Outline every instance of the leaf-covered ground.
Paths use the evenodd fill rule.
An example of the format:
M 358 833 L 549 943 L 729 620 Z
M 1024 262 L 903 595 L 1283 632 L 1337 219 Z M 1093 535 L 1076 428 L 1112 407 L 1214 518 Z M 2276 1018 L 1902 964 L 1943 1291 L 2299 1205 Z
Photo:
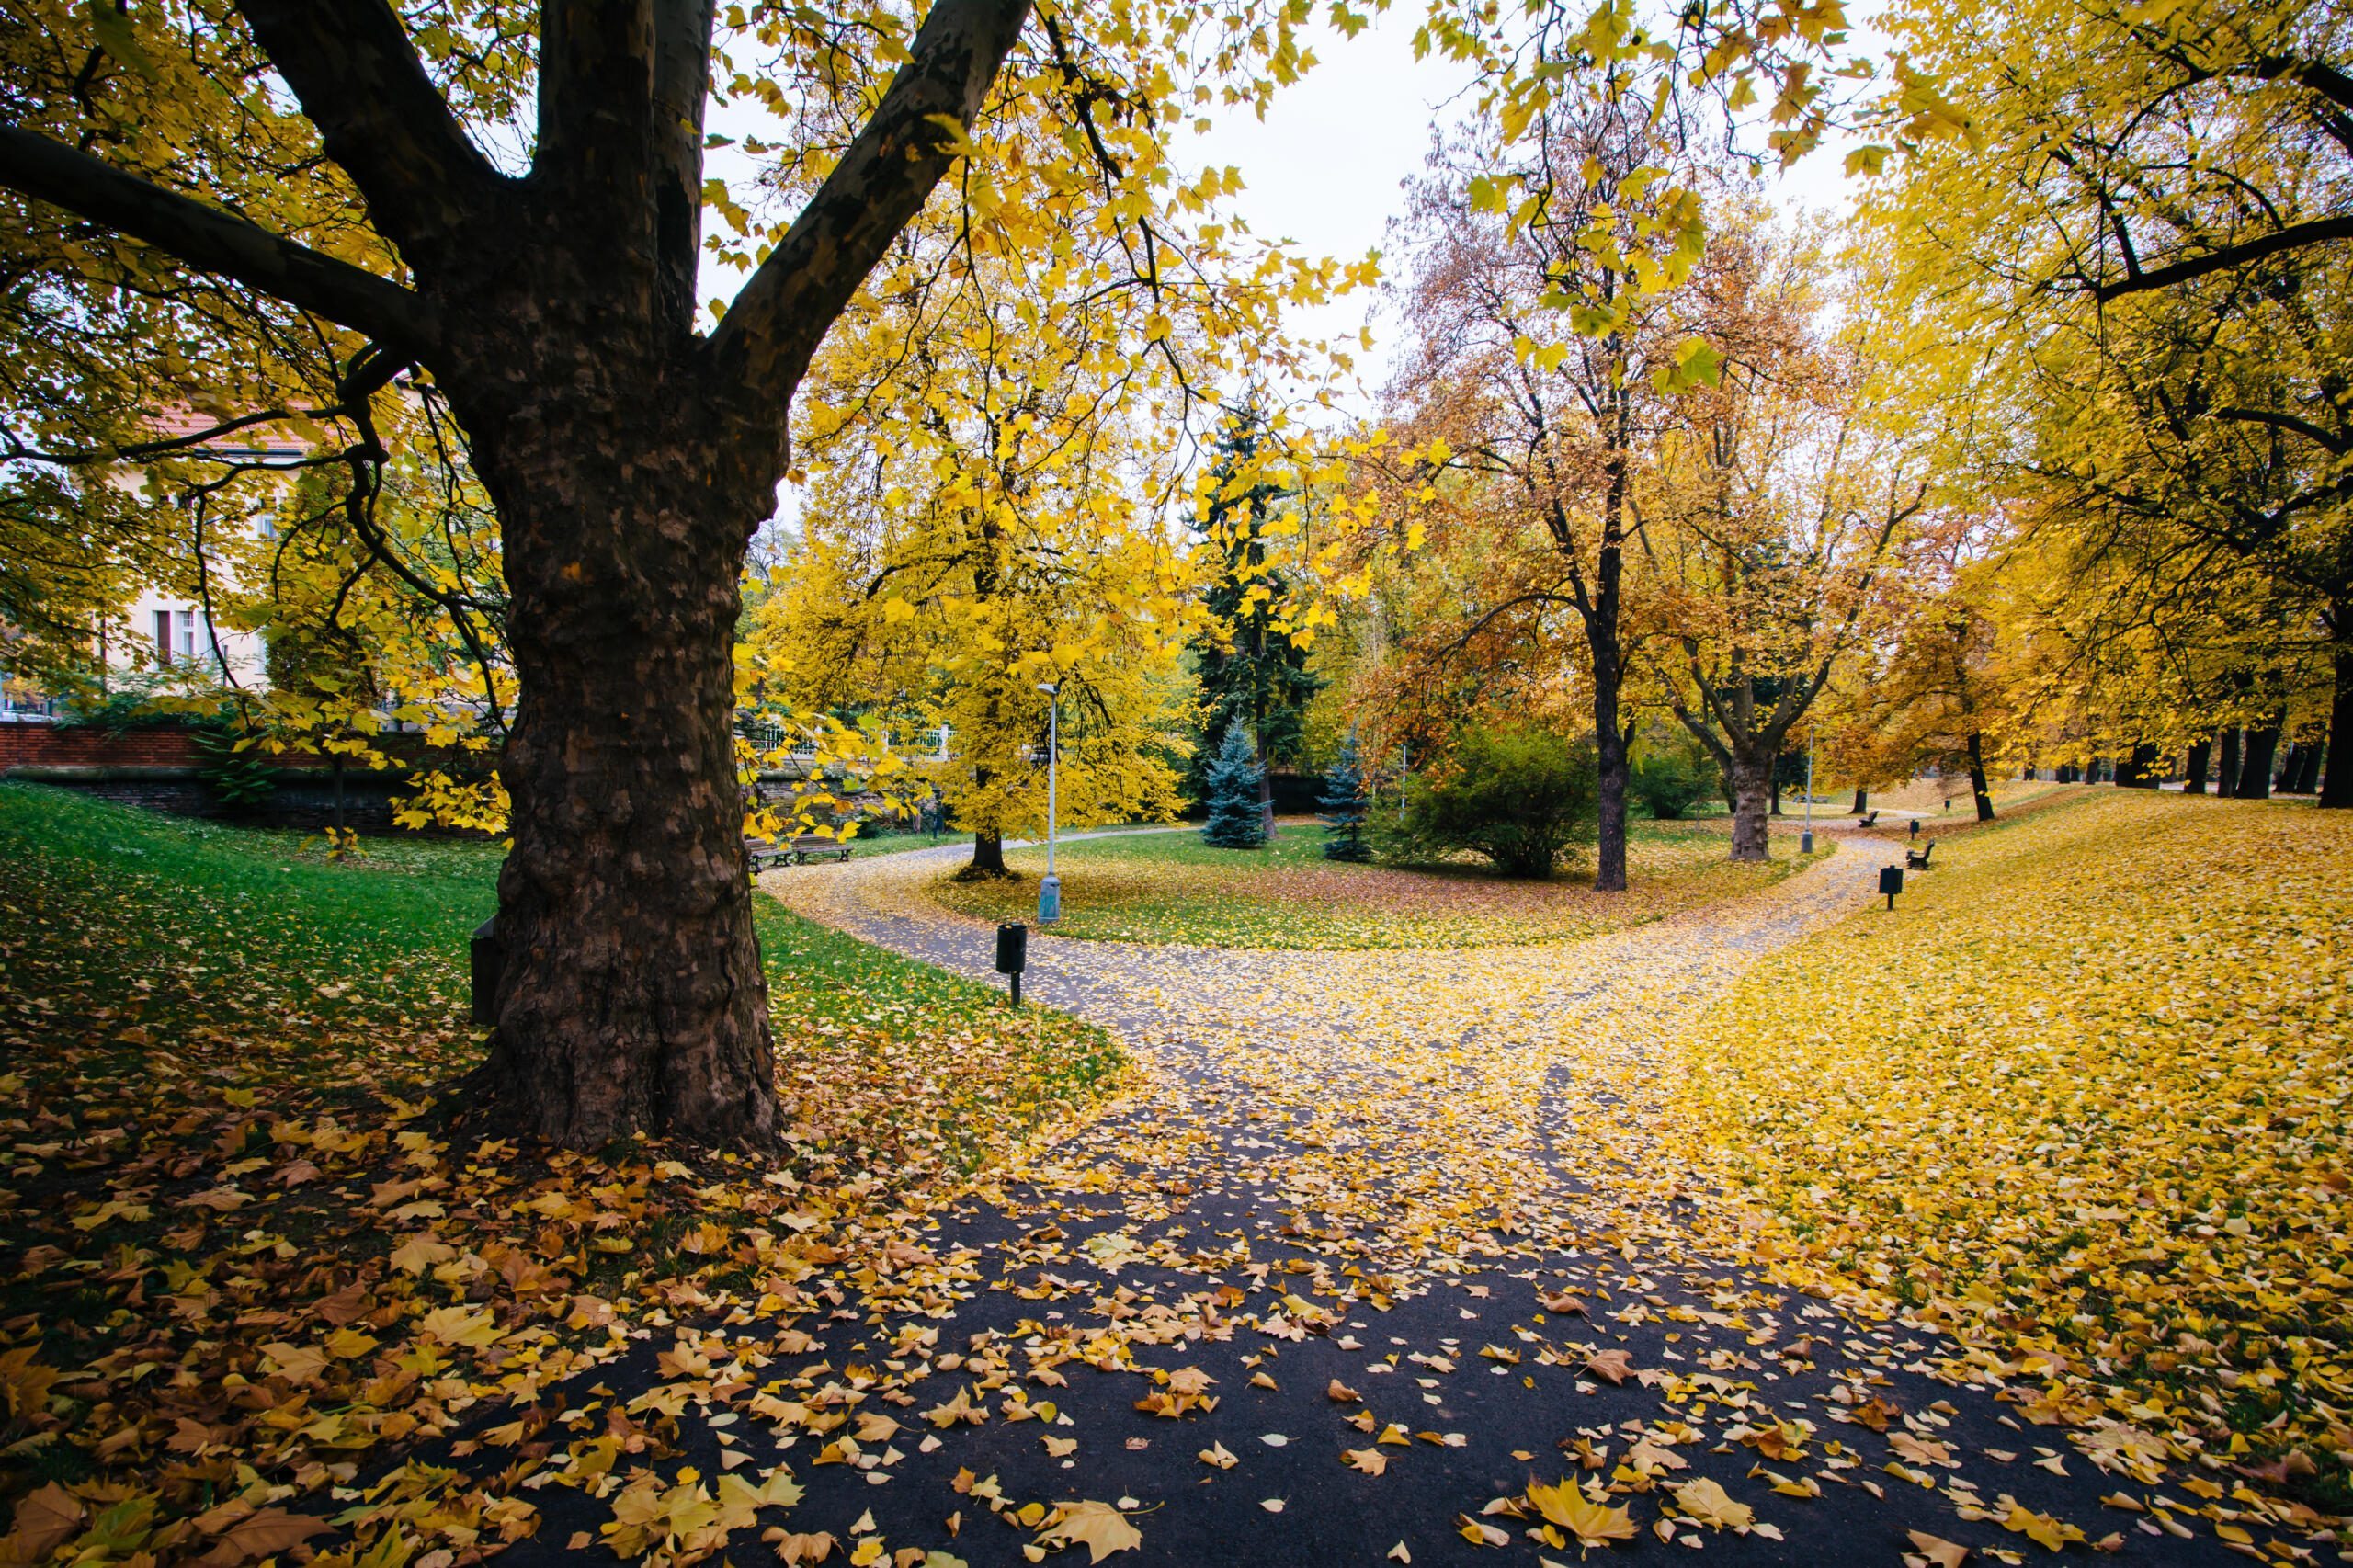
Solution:
M 1733 865 L 1726 857 L 1726 822 L 1632 823 L 1629 846 L 1631 894 L 1597 895 L 1573 865 L 1549 882 L 1506 880 L 1475 863 L 1410 869 L 1337 863 L 1324 859 L 1324 830 L 1312 820 L 1287 821 L 1270 846 L 1256 850 L 1212 849 L 1191 829 L 1081 839 L 1057 851 L 1063 910 L 1055 930 L 1063 937 L 1117 941 L 1296 950 L 1445 949 L 1577 940 L 1765 887 L 1799 864 L 1794 839 L 1775 846 L 1780 858 L 1768 865 Z M 943 868 L 929 888 L 929 897 L 956 913 L 992 922 L 1033 919 L 1044 849 L 1029 847 L 1008 852 L 1007 864 L 1021 880 L 962 882 Z
M 2098 790 L 1939 849 L 1936 872 L 1911 878 L 1893 915 L 1875 910 L 1762 961 L 1685 1041 L 1682 1100 L 1710 1175 L 1768 1210 L 1786 1276 L 1857 1281 L 1908 1303 L 2018 1369 L 2051 1373 L 2031 1414 L 2120 1415 L 2236 1461 L 2334 1510 L 2353 1504 L 2345 1468 L 2353 1452 L 2353 819 L 2296 806 Z
M 2344 1031 L 2334 970 L 2305 991 L 2258 983 L 2233 1013 L 2204 954 L 2131 960 L 2113 982 L 2077 935 L 2143 942 L 2044 885 L 2099 861 L 2161 882 L 2174 863 L 2267 881 L 2292 931 L 2262 946 L 2284 960 L 2342 937 L 2335 840 L 2302 807 L 2225 807 L 2253 836 L 2222 847 L 2199 836 L 2214 804 L 2076 791 L 2074 801 L 1962 839 L 1892 917 L 1867 906 L 1881 846 L 1864 840 L 1761 892 L 1581 941 L 1450 949 L 1275 951 L 1036 938 L 1034 994 L 1127 1035 L 1139 1055 L 1115 1104 L 961 1183 L 925 1108 L 994 1075 L 992 1152 L 1101 1070 L 1101 1035 L 1051 1015 L 1007 1015 L 980 987 L 765 914 L 795 983 L 811 1062 L 792 1168 L 674 1161 L 661 1149 L 538 1163 L 404 1096 L 395 1058 L 465 1047 L 430 964 L 402 971 L 371 931 L 427 918 L 415 903 L 324 905 L 354 934 L 341 970 L 418 1000 L 328 1028 L 307 974 L 323 945 L 301 920 L 231 959 L 229 932 L 275 930 L 233 897 L 194 948 L 234 982 L 167 982 L 130 916 L 82 910 L 104 888 L 142 907 L 162 891 L 85 849 L 7 868 L 9 1051 L 56 1061 L 12 1125 L 2 1356 L 15 1528 L 0 1562 L 32 1544 L 94 1565 L 140 1552 L 232 1565 L 285 1549 L 378 1568 L 454 1568 L 504 1547 L 516 1568 L 594 1552 L 666 1565 L 710 1559 L 922 1568 L 1028 1562 L 1566 1563 L 1588 1555 L 1745 1563 L 2020 1562 L 2098 1549 L 2129 1562 L 2326 1562 L 2349 1547 L 2292 1463 L 2285 1424 L 2245 1452 L 2050 1332 L 2036 1280 L 2005 1266 L 2011 1299 L 1971 1307 L 1955 1257 L 1972 1244 L 1927 1222 L 1975 1138 L 2029 1155 L 2085 1117 L 2061 1078 L 2032 1082 L 2034 1037 L 1948 1072 L 1953 1042 L 2031 1014 L 2040 989 L 2073 986 L 2085 1041 L 2165 1012 L 2164 973 L 2211 985 L 2208 1032 L 2261 1031 L 2316 1107 Z M 948 850 L 768 873 L 762 885 L 826 921 L 978 978 L 991 933 L 926 896 Z M 2208 1257 L 2317 1321 L 2340 1243 L 2317 1222 L 2296 1257 L 2235 1254 L 2234 1215 L 2204 1206 L 2171 1225 L 2201 1289 Z M 1932 1031 L 1850 1006 L 1852 1060 L 1831 1062 L 1839 988 L 1913 961 L 2015 977 L 1983 992 L 1958 971 L 1902 997 Z M 1979 1216 L 1998 1246 L 2074 1200 L 2051 1165 Z M 2296 1171 L 2260 1135 L 2316 1146 L 2342 1119 L 2303 1129 L 2220 1119 L 2264 1184 Z M 2167 1351 L 2236 1380 L 2255 1305 Z M 137 972 L 172 1000 L 97 1020 L 84 975 Z M 1802 1236 L 1790 1203 L 1836 1193 L 1838 1231 Z M 404 877 L 472 923 L 426 853 Z M 2239 1051 L 2189 1072 L 2234 1104 Z M 1848 1131 L 1847 1118 L 1911 1150 L 1901 1162 Z M 1932 1242 L 1948 1277 L 1906 1291 Z M 1920 1107 L 1864 1086 L 1908 1074 Z M 249 1041 L 307 1041 L 244 1067 Z M 2024 1074 L 2034 1114 L 1995 1103 Z M 1778 1153 L 1743 1143 L 1769 1108 Z M 2175 1071 L 2154 1042 L 2136 1072 Z M 2000 909 L 2025 936 L 1984 937 Z
M 1763 893 L 1577 944 L 1444 951 L 1227 952 L 1036 937 L 1030 979 L 1037 996 L 1115 1023 L 1143 1044 L 1152 1076 L 1120 1109 L 954 1208 L 923 1236 L 965 1347 L 880 1381 L 935 1426 L 919 1446 L 842 1453 L 857 1472 L 813 1467 L 792 1528 L 920 1560 L 934 1550 L 992 1563 L 1063 1547 L 1059 1505 L 1086 1507 L 1139 1562 L 1568 1562 L 1570 1551 L 1774 1562 L 2022 1561 L 2092 1549 L 2143 1562 L 2317 1562 L 2347 1545 L 2325 1513 L 2188 1431 L 2125 1408 L 2053 1400 L 2052 1365 L 2021 1341 L 1948 1335 L 1949 1318 L 1829 1268 L 1777 1279 L 1791 1251 L 1760 1228 L 1768 1215 L 1717 1190 L 1704 1129 L 1679 1096 L 1679 1040 L 1703 1017 L 1739 1019 L 1819 1002 L 1742 983 L 1759 957 L 1820 926 L 1810 945 L 1880 946 L 1870 905 L 1880 846 L 1865 841 Z M 913 859 L 793 889 L 801 908 L 973 973 L 987 966 L 987 928 L 925 910 L 926 867 Z
M 245 1562 L 321 1537 L 386 1568 L 416 1553 L 473 1554 L 532 1529 L 536 1513 L 516 1486 L 401 1457 L 495 1402 L 527 1413 L 541 1385 L 622 1353 L 643 1324 L 682 1312 L 783 1314 L 816 1269 L 867 1250 L 874 1228 L 1086 1105 L 1120 1069 L 1104 1031 L 1042 1011 L 1010 1017 L 983 988 L 875 949 L 759 901 L 793 1156 L 777 1168 L 673 1155 L 656 1144 L 550 1160 L 480 1136 L 433 1093 L 479 1060 L 480 1034 L 463 1022 L 465 937 L 494 904 L 494 846 L 387 841 L 339 864 L 300 838 L 174 821 L 38 788 L 3 786 L 0 794 L 0 1501 L 13 1521 L 0 1560 Z

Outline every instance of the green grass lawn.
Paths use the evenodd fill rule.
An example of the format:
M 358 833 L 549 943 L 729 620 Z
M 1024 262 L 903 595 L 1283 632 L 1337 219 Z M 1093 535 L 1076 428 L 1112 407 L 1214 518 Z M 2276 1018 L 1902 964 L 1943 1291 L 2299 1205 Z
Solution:
M 234 1076 L 278 1076 L 282 1087 L 337 1102 L 422 1095 L 481 1059 L 481 1034 L 465 1022 L 467 938 L 495 906 L 494 881 L 504 849 L 483 841 L 382 837 L 337 862 L 318 837 L 168 818 L 38 786 L 0 786 L 0 956 L 15 1010 L 97 1044 L 127 1025 L 238 1042 Z M 800 917 L 761 894 L 754 904 L 771 993 L 787 1113 L 810 1131 L 812 1146 L 968 1170 L 996 1143 L 1089 1095 L 1118 1065 L 1107 1035 L 1051 1013 L 1008 1014 L 992 989 L 886 952 Z
M 1572 867 L 1549 882 L 1515 881 L 1496 876 L 1477 863 L 1407 869 L 1341 864 L 1323 858 L 1324 830 L 1312 823 L 1286 825 L 1270 846 L 1254 851 L 1211 848 L 1192 830 L 1074 841 L 1058 851 L 1064 909 L 1055 933 L 1081 938 L 1297 949 L 1461 947 L 1577 939 L 1664 916 L 1678 909 L 1763 888 L 1795 869 L 1794 845 L 1776 846 L 1784 857 L 1764 866 L 1730 864 L 1724 823 L 1644 821 L 1630 824 L 1630 892 L 1605 896 L 1590 890 L 1590 872 Z M 950 909 L 992 922 L 1031 916 L 1045 851 L 1029 847 L 1006 855 L 1018 881 L 958 882 L 946 872 L 928 886 L 931 897 Z

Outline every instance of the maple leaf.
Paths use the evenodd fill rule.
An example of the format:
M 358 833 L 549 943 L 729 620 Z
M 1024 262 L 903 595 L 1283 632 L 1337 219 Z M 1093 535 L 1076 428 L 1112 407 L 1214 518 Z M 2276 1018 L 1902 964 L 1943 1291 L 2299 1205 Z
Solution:
M 2079 1528 L 2053 1517 L 2029 1509 L 2006 1494 L 2001 1499 L 2005 1511 L 1999 1518 L 2005 1528 L 2024 1535 L 2054 1552 L 2061 1551 L 2070 1542 L 2080 1542 L 2086 1538 Z
M 1344 1463 L 1369 1475 L 1379 1476 L 1384 1473 L 1389 1462 L 1389 1459 L 1375 1448 L 1344 1450 L 1342 1457 Z
M 986 1418 L 986 1411 L 972 1403 L 969 1388 L 960 1386 L 954 1397 L 949 1401 L 921 1413 L 924 1419 L 938 1428 L 945 1430 L 961 1423 L 976 1426 L 983 1424 Z
M 20 1497 L 15 1506 L 10 1540 L 17 1562 L 37 1562 L 47 1557 L 51 1551 L 79 1532 L 87 1511 L 82 1502 L 56 1482 L 50 1482 Z
M 1585 1547 L 1606 1545 L 1612 1541 L 1633 1539 L 1638 1533 L 1628 1510 L 1592 1502 L 1569 1480 L 1552 1485 L 1531 1483 L 1526 1489 L 1526 1497 L 1548 1521 L 1570 1532 Z
M 194 1561 L 204 1568 L 229 1568 L 259 1558 L 281 1552 L 331 1528 L 327 1520 L 311 1516 L 290 1515 L 273 1507 L 247 1515 L 222 1532 L 210 1549 Z
M 1673 1493 L 1678 1511 L 1694 1521 L 1716 1528 L 1745 1529 L 1754 1523 L 1753 1508 L 1731 1498 L 1716 1481 L 1701 1477 L 1675 1486 Z
M 1915 1529 L 1907 1531 L 1908 1538 L 1915 1549 L 1935 1568 L 1961 1568 L 1969 1555 L 1969 1548 L 1926 1532 Z
M 1584 1364 L 1585 1369 L 1605 1379 L 1614 1385 L 1622 1384 L 1632 1370 L 1630 1353 L 1624 1349 L 1613 1347 L 1597 1352 L 1587 1358 Z
M 1142 1543 L 1142 1536 L 1120 1509 L 1107 1503 L 1086 1501 L 1058 1505 L 1057 1521 L 1039 1535 L 1036 1542 L 1041 1546 L 1061 1546 L 1082 1543 L 1089 1549 L 1089 1563 L 1097 1563 L 1115 1552 L 1137 1549 Z

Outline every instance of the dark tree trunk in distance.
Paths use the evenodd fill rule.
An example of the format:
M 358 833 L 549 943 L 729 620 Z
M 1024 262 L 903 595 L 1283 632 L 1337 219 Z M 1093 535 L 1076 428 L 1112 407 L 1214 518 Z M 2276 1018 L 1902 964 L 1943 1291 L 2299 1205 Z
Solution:
M 2318 804 L 2327 809 L 2353 809 L 2353 606 L 2340 603 L 2331 606 L 2329 619 L 2333 631 L 2332 647 L 2334 679 L 2330 723 L 2326 742 L 2325 767 Z
M 1985 770 L 1982 734 L 1972 731 L 1966 739 L 1969 773 L 1977 820 L 1983 822 L 1995 820 L 1995 813 Z
M 2248 730 L 2236 796 L 2241 799 L 2267 800 L 2270 797 L 2276 748 L 2280 733 L 2280 721 L 2275 718 L 2260 728 Z
M 2288 788 L 2294 794 L 2313 794 L 2318 780 L 2321 760 L 2322 744 L 2316 740 L 2300 744 L 2295 766 Z
M 1782 783 L 1777 760 L 1770 772 L 1770 794 L 1769 815 L 1775 817 L 1783 816 L 1782 799 Z
M 2186 780 L 2185 792 L 2191 794 L 2204 794 L 2211 767 L 2212 744 L 2211 740 L 2200 740 L 2188 748 L 2184 766 Z
M 2225 798 L 2236 798 L 2239 789 L 2243 746 L 2243 730 L 2234 727 L 2224 732 L 2222 738 L 2220 763 L 2216 794 Z
M 1860 817 L 1866 814 L 1868 810 L 1868 794 L 1866 789 L 1859 788 L 1855 790 L 1851 814 Z
M 2126 759 L 2119 767 L 2117 780 L 2118 787 L 2134 789 L 2156 789 L 2159 781 L 2155 770 L 2158 753 L 2154 744 L 2135 744 Z

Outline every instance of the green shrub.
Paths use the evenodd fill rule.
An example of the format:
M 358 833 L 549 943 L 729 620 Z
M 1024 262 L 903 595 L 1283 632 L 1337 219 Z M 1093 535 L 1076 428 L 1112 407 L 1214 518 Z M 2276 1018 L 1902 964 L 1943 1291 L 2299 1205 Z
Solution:
M 1467 850 L 1488 858 L 1508 877 L 1549 878 L 1571 846 L 1591 840 L 1597 822 L 1596 765 L 1593 744 L 1529 727 L 1478 727 L 1458 733 L 1442 765 L 1408 784 L 1398 842 L 1411 852 L 1428 858 Z
M 1693 744 L 1669 742 L 1645 744 L 1633 761 L 1630 783 L 1631 794 L 1654 819 L 1665 821 L 1683 819 L 1718 790 L 1720 768 Z

